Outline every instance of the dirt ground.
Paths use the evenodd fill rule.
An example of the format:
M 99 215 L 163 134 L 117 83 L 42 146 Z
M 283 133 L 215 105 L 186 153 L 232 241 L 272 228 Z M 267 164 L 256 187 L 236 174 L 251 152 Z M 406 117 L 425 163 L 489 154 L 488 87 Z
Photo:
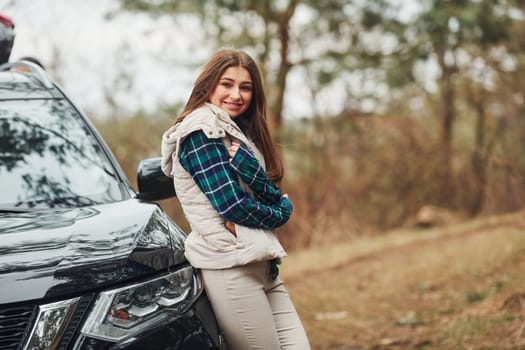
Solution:
M 518 213 L 482 219 L 448 227 L 425 230 L 403 230 L 376 237 L 293 253 L 285 259 L 281 269 L 281 275 L 294 301 L 309 336 L 313 349 L 361 350 L 376 349 L 525 349 L 525 211 Z

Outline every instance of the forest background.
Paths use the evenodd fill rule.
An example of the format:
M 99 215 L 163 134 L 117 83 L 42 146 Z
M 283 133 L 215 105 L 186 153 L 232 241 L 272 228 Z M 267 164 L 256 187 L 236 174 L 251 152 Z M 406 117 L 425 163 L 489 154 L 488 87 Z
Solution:
M 15 56 L 32 55 L 44 44 L 51 54 L 40 57 L 49 73 L 59 81 L 99 128 L 135 188 L 137 166 L 142 159 L 160 156 L 160 136 L 173 122 L 189 93 L 176 84 L 195 76 L 211 53 L 221 46 L 232 46 L 246 50 L 258 61 L 264 76 L 269 106 L 269 122 L 284 159 L 286 173 L 283 186 L 295 205 L 293 218 L 279 232 L 289 253 L 280 270 L 309 336 L 313 349 L 361 350 L 412 349 L 525 349 L 525 153 L 525 0 L 270 0 L 115 0 L 112 10 L 104 12 L 105 23 L 118 23 L 114 28 L 88 21 L 92 11 L 111 1 L 59 0 L 46 1 L 20 0 L 0 0 L 1 11 L 13 10 L 18 28 Z M 160 203 L 184 229 L 189 230 L 176 199 L 167 199 Z M 144 99 L 166 90 L 177 96 L 147 107 Z M 128 93 L 146 77 L 156 83 L 132 99 Z M 150 64 L 136 65 L 136 49 L 152 52 Z M 81 22 L 60 9 L 72 3 L 84 16 Z M 20 49 L 29 25 L 37 32 L 24 51 Z M 59 18 L 37 26 L 53 7 L 58 10 Z M 82 57 L 82 47 L 97 47 L 96 55 Z M 75 34 L 64 50 L 59 48 L 69 30 Z M 128 43 L 116 43 L 113 34 L 128 34 Z M 32 11 L 33 17 L 16 12 L 24 3 Z M 91 92 L 102 94 L 103 103 L 92 103 Z M 103 88 L 93 88 L 89 81 L 100 76 Z M 75 98 L 74 81 L 82 85 L 85 91 Z M 164 78 L 156 68 L 163 66 L 173 68 Z M 172 30 L 162 41 L 151 33 Z M 65 73 L 70 59 L 75 69 L 72 78 Z M 41 43 L 56 28 L 53 44 Z M 102 68 L 91 65 L 98 58 L 104 59 Z M 183 34 L 192 45 L 180 46 Z M 153 27 L 142 27 L 146 18 Z
M 180 14 L 197 16 L 210 47 L 234 46 L 249 51 L 259 63 L 265 79 L 272 130 L 284 156 L 287 173 L 283 187 L 295 204 L 295 213 L 281 236 L 289 249 L 335 242 L 414 223 L 427 224 L 422 208 L 430 209 L 432 224 L 484 215 L 515 211 L 525 206 L 525 78 L 525 2 L 500 0 L 456 1 L 437 0 L 420 2 L 412 17 L 400 18 L 400 2 L 378 0 L 370 1 L 331 0 L 317 1 L 231 1 L 225 0 L 175 1 L 151 1 L 121 0 L 122 8 L 128 11 L 148 11 L 152 16 L 169 15 L 176 21 Z M 97 122 L 132 180 L 139 160 L 157 154 L 160 134 L 172 123 L 184 100 L 174 105 L 164 106 L 152 117 L 140 113 L 130 118 L 116 117 Z M 283 101 L 291 71 L 301 71 L 310 99 L 304 103 L 313 105 L 313 117 L 288 121 L 283 115 Z M 340 97 L 340 108 L 330 115 L 322 104 L 327 95 Z M 176 217 L 181 218 L 176 202 L 162 203 Z M 294 21 L 294 16 L 299 9 L 308 13 L 308 21 Z
M 517 211 L 525 206 L 525 121 L 523 114 L 525 107 L 525 2 L 518 0 L 427 0 L 423 1 L 379 0 L 308 0 L 242 1 L 220 0 L 118 0 L 118 6 L 105 16 L 108 22 L 130 14 L 146 14 L 154 21 L 169 20 L 180 26 L 186 25 L 189 17 L 199 25 L 194 39 L 210 53 L 223 46 L 233 46 L 247 51 L 258 61 L 264 76 L 268 100 L 270 126 L 284 158 L 286 173 L 283 187 L 295 204 L 294 217 L 280 232 L 287 249 L 295 249 L 339 242 L 416 224 L 439 224 L 494 214 Z M 128 59 L 123 55 L 118 78 L 104 90 L 105 103 L 111 107 L 104 116 L 88 111 L 116 155 L 134 186 L 137 167 L 141 159 L 160 155 L 159 142 L 162 132 L 170 126 L 185 102 L 186 95 L 150 110 L 138 108 L 132 114 L 116 96 L 131 86 L 136 78 L 132 71 L 123 68 Z M 285 98 L 299 86 L 302 94 L 295 104 L 307 106 L 308 117 L 296 118 L 285 110 Z M 190 64 L 175 57 L 158 57 L 159 64 L 183 65 L 196 73 L 208 57 L 199 51 Z M 44 63 L 53 76 L 61 77 L 61 60 L 66 53 L 58 50 Z M 160 202 L 178 222 L 185 222 L 176 200 Z M 135 38 L 137 45 L 148 40 L 146 35 Z

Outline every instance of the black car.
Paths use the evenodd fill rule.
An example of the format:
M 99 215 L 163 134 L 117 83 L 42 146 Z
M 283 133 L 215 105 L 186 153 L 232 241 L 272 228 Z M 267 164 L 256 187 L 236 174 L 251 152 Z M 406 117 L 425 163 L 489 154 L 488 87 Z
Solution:
M 39 66 L 21 61 L 0 66 L 0 349 L 147 349 L 200 350 L 225 348 L 198 272 L 184 258 L 184 233 L 154 201 L 174 194 L 171 182 L 160 173 L 160 158 L 144 160 L 138 167 L 139 193 L 133 190 L 114 157 L 93 126 Z

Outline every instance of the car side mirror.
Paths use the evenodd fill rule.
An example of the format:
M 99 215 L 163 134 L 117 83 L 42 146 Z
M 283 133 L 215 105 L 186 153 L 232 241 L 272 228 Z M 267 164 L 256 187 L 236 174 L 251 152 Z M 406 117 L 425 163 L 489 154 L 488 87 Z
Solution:
M 176 196 L 172 177 L 171 179 L 163 173 L 161 169 L 161 157 L 153 157 L 155 158 L 150 158 L 140 161 L 137 172 L 137 182 L 139 191 L 136 196 L 137 198 L 150 201 L 154 201 Z

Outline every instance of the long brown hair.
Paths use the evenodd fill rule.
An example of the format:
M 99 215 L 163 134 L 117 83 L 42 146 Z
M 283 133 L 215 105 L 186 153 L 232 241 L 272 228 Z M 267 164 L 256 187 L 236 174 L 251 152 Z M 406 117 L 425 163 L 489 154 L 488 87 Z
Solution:
M 181 121 L 194 110 L 198 108 L 208 101 L 211 94 L 218 84 L 221 77 L 228 68 L 233 67 L 241 67 L 246 69 L 252 78 L 253 96 L 250 105 L 244 114 L 236 118 L 243 127 L 244 132 L 250 137 L 262 153 L 265 160 L 267 173 L 268 177 L 276 183 L 281 182 L 284 172 L 282 162 L 270 134 L 267 122 L 266 101 L 261 74 L 254 60 L 247 54 L 241 50 L 229 49 L 219 49 L 209 60 L 198 77 L 195 82 L 190 96 L 183 110 L 176 120 L 176 123 Z

